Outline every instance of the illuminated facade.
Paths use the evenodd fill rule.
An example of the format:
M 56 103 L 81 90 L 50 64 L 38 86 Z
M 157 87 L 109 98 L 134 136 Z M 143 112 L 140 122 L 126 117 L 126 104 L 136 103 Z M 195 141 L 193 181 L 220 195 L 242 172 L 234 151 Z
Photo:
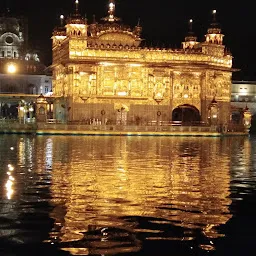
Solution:
M 149 48 L 141 46 L 141 36 L 142 28 L 139 23 L 133 28 L 123 25 L 122 21 L 115 16 L 115 1 L 109 1 L 108 15 L 99 22 L 94 21 L 90 24 L 79 14 L 79 1 L 75 0 L 75 12 L 64 21 L 64 17 L 60 17 L 63 25 L 54 29 L 52 39 L 53 67 L 53 92 L 56 99 L 55 118 L 60 120 L 66 117 L 66 121 L 79 121 L 91 119 L 105 120 L 109 123 L 118 124 L 140 123 L 145 124 L 153 120 L 159 119 L 166 122 L 173 121 L 203 122 L 208 123 L 208 108 L 214 97 L 218 105 L 218 123 L 223 124 L 228 122 L 230 118 L 231 85 L 232 71 L 232 55 L 225 50 L 223 43 L 223 35 L 220 27 L 216 20 L 216 11 L 213 11 L 213 20 L 207 31 L 204 42 L 198 42 L 192 30 L 192 20 L 189 21 L 189 32 L 180 49 L 169 49 Z

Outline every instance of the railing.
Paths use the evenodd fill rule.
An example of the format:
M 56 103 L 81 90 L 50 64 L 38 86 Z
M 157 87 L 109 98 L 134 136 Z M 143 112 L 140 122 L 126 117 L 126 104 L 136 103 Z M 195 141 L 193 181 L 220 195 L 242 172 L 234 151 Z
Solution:
M 33 131 L 37 129 L 37 123 L 31 121 L 23 123 L 16 119 L 2 119 L 4 118 L 0 119 L 0 131 L 7 130 L 5 131 L 12 130 L 20 130 L 29 131 Z
M 173 125 L 99 125 L 77 124 L 56 124 L 58 123 L 52 124 L 38 123 L 38 130 L 57 130 L 62 131 L 60 130 L 67 131 L 105 131 L 103 132 L 110 131 L 135 132 L 183 132 L 194 133 L 198 132 L 203 133 L 221 133 L 240 132 L 244 132 L 244 128 L 242 125 L 236 126 L 235 125 L 231 126 L 220 126 L 198 125 L 194 125 L 188 126 L 171 124 Z
M 96 125 L 88 124 L 72 123 L 66 124 L 62 123 L 58 123 L 57 120 L 53 119 L 48 120 L 48 122 L 28 123 L 19 123 L 19 120 L 9 119 L 0 119 L 0 131 L 7 130 L 22 130 L 35 132 L 38 130 L 43 130 L 66 131 L 104 131 L 102 132 L 111 131 L 134 132 L 181 132 L 194 133 L 198 132 L 203 133 L 219 133 L 244 132 L 245 130 L 243 124 L 232 124 L 226 125 L 210 126 L 204 123 L 196 124 L 196 123 L 188 125 L 189 123 L 185 124 L 180 122 L 163 122 L 159 123 L 155 122 L 151 122 L 146 125 L 114 125 L 110 124 L 104 125 Z

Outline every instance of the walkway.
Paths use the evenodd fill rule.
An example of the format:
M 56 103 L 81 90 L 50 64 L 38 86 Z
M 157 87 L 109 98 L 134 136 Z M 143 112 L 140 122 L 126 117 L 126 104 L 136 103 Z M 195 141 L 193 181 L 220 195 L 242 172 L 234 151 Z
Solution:
M 244 130 L 242 126 L 231 126 L 227 127 L 207 126 L 206 125 L 200 126 L 193 126 L 171 125 L 148 125 L 150 126 L 134 125 L 129 126 L 127 125 L 92 125 L 68 124 L 46 123 L 27 123 L 25 124 L 14 121 L 0 120 L 0 133 L 9 134 L 25 134 L 48 135 L 93 135 L 114 136 L 118 135 L 127 136 L 209 136 L 213 137 L 220 136 L 248 136 L 248 132 Z

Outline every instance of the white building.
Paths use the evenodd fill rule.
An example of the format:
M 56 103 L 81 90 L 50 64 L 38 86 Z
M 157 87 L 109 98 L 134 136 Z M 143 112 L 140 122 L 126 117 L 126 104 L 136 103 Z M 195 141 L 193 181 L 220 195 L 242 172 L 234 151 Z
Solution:
M 0 90 L 1 94 L 24 94 L 41 95 L 39 94 L 47 95 L 51 92 L 52 88 L 52 76 L 50 75 L 30 75 L 18 74 L 14 75 L 6 74 L 0 74 Z
M 232 106 L 239 108 L 243 108 L 243 109 L 247 106 L 254 116 L 256 113 L 256 81 L 233 81 L 232 84 L 231 98 Z
M 17 59 L 21 57 L 24 53 L 27 43 L 27 26 L 26 19 L 9 16 L 9 14 L 7 14 L 0 17 L 0 58 L 12 58 Z
M 46 96 L 52 93 L 52 77 L 44 64 L 40 62 L 39 56 L 37 52 L 33 50 L 28 50 L 28 29 L 26 18 L 13 17 L 8 13 L 0 17 L 0 118 L 17 118 L 18 113 L 17 109 L 21 101 L 25 104 L 32 104 L 39 95 L 42 94 Z

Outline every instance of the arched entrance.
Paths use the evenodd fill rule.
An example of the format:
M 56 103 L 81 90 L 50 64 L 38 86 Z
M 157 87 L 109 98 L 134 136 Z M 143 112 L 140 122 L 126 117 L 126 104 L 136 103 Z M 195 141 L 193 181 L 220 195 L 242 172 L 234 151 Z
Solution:
M 201 117 L 199 111 L 196 107 L 193 106 L 188 104 L 183 104 L 185 105 L 181 105 L 174 109 L 172 113 L 172 121 L 178 121 L 184 124 L 188 123 L 189 124 L 195 124 L 200 122 L 201 121 Z

